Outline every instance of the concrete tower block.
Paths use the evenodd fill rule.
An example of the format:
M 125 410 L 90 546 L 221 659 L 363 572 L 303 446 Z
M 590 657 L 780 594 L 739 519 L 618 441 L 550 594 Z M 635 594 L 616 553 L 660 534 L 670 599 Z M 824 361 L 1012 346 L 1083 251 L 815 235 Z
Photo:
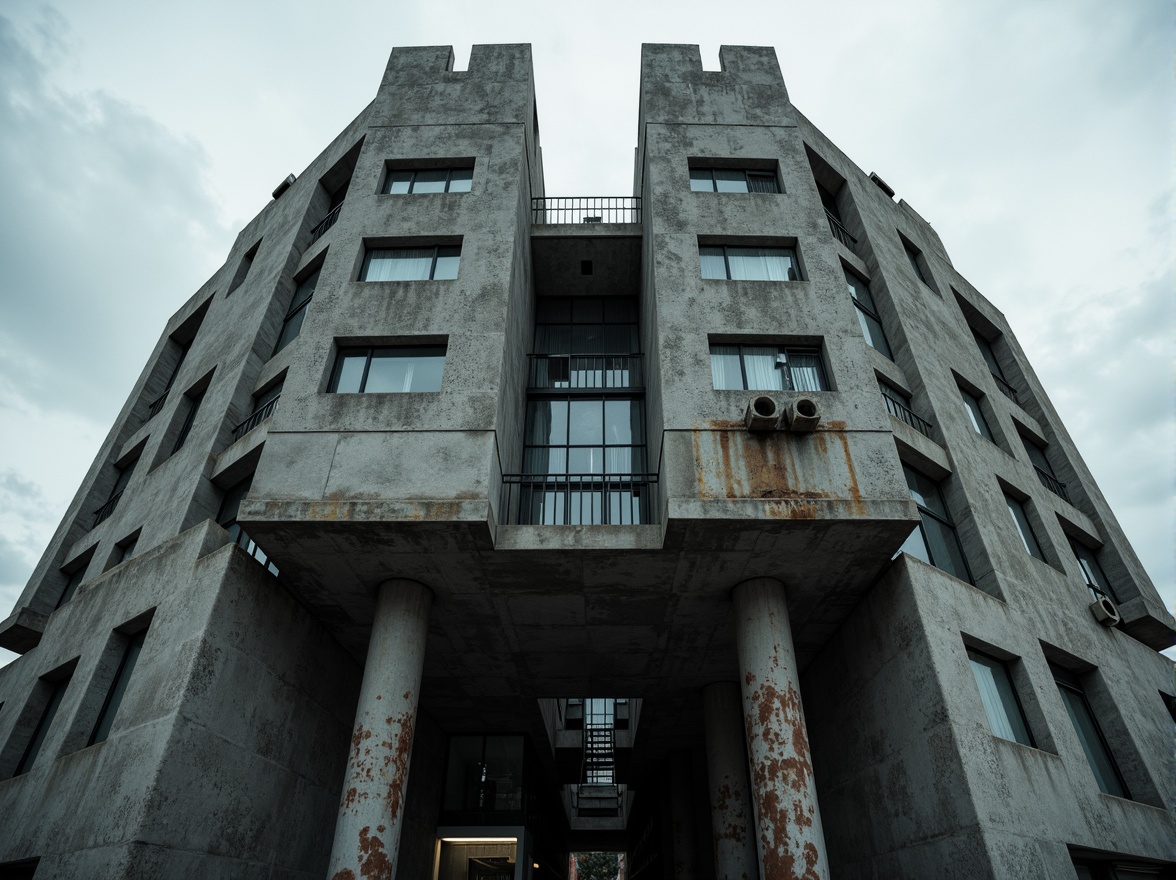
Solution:
M 385 85 L 392 81 L 402 84 L 433 82 L 441 80 L 441 74 L 453 71 L 454 61 L 454 54 L 451 46 L 425 46 L 423 47 L 397 47 L 393 49 L 387 65 L 384 80 Z
M 471 76 L 482 80 L 495 82 L 514 81 L 529 83 L 533 80 L 533 68 L 531 48 L 530 44 L 475 44 L 472 48 L 468 71 Z
M 761 84 L 783 87 L 784 83 L 779 63 L 773 47 L 729 46 L 721 46 L 719 55 L 721 68 L 724 74 L 746 83 L 757 82 Z
M 641 46 L 641 82 L 676 82 L 697 78 L 703 71 L 700 49 L 697 44 L 646 44 Z

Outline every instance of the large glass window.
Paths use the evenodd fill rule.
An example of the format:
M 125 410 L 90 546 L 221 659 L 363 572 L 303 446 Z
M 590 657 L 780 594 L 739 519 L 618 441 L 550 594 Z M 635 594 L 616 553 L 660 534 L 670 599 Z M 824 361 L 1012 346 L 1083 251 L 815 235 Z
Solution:
M 320 270 L 316 269 L 313 273 L 298 283 L 273 352 L 275 355 L 298 336 L 312 297 L 316 288 Z
M 392 170 L 388 172 L 382 192 L 386 194 L 459 193 L 472 191 L 472 167 L 458 168 Z
M 121 661 L 87 745 L 92 745 L 107 739 L 113 722 L 124 696 L 132 674 L 142 649 L 147 631 L 144 629 L 131 636 L 125 647 Z
M 1085 582 L 1094 598 L 1099 599 L 1108 597 L 1117 602 L 1118 599 L 1108 578 L 1098 561 L 1095 551 L 1070 537 L 1069 542 L 1083 576 Z
M 782 281 L 800 280 L 797 258 L 794 248 L 770 247 L 700 246 L 701 275 L 705 279 L 730 280 Z
M 1015 526 L 1025 548 L 1031 556 L 1044 561 L 1044 555 L 1032 529 L 1024 506 L 1022 502 L 1006 494 L 1005 499 Z
M 432 246 L 428 247 L 387 248 L 369 248 L 366 252 L 359 280 L 368 282 L 393 281 L 453 280 L 457 277 L 461 250 L 459 246 Z
M 911 496 L 918 506 L 921 519 L 920 525 L 913 531 L 898 552 L 906 552 L 971 584 L 972 580 L 957 534 L 938 484 L 928 477 L 904 464 L 903 469 Z
M 845 276 L 849 291 L 855 305 L 859 322 L 865 339 L 870 345 L 888 358 L 894 359 L 884 332 L 868 283 L 847 271 Z
M 960 392 L 963 404 L 970 421 L 975 431 L 989 441 L 996 442 L 984 417 L 979 399 L 974 395 L 961 388 Z
M 399 393 L 440 391 L 446 351 L 446 346 L 416 346 L 412 347 L 342 348 L 339 353 L 328 391 L 335 393 Z
M 1073 725 L 1084 753 L 1100 789 L 1105 793 L 1124 798 L 1131 797 L 1094 716 L 1078 676 L 1068 670 L 1051 663 L 1051 668 L 1063 703 Z
M 690 168 L 690 187 L 692 191 L 743 193 L 780 193 L 780 188 L 775 173 L 767 171 L 757 171 L 741 169 Z
M 253 474 L 249 474 L 237 483 L 225 490 L 216 522 L 228 532 L 231 539 L 275 576 L 279 576 L 279 569 L 257 543 L 253 541 L 237 521 L 240 505 L 247 495 L 252 483 Z
M 1007 667 L 1004 663 L 969 647 L 967 652 L 972 670 L 979 690 L 991 731 L 996 736 L 1033 747 L 1034 742 L 1025 719 Z
M 638 399 L 577 397 L 569 400 L 530 400 L 528 404 L 524 469 L 529 474 L 629 474 L 645 472 L 645 443 L 642 401 Z
M 730 344 L 712 344 L 710 348 L 713 387 L 718 390 L 786 390 L 807 392 L 828 390 L 820 350 L 811 348 L 769 345 Z

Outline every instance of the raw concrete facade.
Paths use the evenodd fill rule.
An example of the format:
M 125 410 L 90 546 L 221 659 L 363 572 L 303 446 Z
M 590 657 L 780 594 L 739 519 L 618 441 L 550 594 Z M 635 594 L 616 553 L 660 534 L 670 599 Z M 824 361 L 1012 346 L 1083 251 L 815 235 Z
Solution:
M 624 850 L 629 878 L 1041 878 L 1170 876 L 1176 857 L 1173 667 L 1163 655 L 1175 627 L 998 310 L 955 271 L 935 231 L 879 179 L 860 170 L 791 105 L 772 49 L 723 47 L 721 72 L 703 71 L 697 46 L 644 46 L 634 196 L 604 201 L 546 198 L 529 46 L 474 46 L 468 71 L 454 71 L 450 48 L 395 49 L 375 101 L 241 232 L 226 263 L 174 316 L 11 616 L 0 625 L 0 644 L 24 654 L 0 673 L 0 877 L 566 878 L 571 851 Z

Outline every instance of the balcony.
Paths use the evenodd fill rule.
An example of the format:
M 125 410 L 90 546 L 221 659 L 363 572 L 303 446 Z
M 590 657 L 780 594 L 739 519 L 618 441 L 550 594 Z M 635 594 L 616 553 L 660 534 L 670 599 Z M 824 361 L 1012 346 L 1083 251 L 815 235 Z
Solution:
M 108 501 L 94 512 L 93 517 L 93 522 L 91 528 L 96 527 L 113 513 L 123 493 L 124 492 L 120 491 L 112 495 Z
M 992 377 L 996 383 L 1000 391 L 1007 397 L 1015 403 L 1019 403 L 1018 394 L 1015 388 L 1001 376 L 993 372 Z
M 342 202 L 329 212 L 311 231 L 311 242 L 312 244 L 334 225 L 338 218 L 342 207 Z
M 929 438 L 932 438 L 932 424 L 919 416 L 904 405 L 887 395 L 883 396 L 888 412 L 894 416 Z
M 234 428 L 232 432 L 235 441 L 267 419 L 275 412 L 280 398 L 280 394 L 260 407 Z
M 500 511 L 500 522 L 511 525 L 638 525 L 654 523 L 656 514 L 655 496 L 658 474 L 504 474 Z
M 1066 501 L 1070 501 L 1066 489 L 1066 485 L 1060 481 L 1054 476 L 1041 468 L 1034 465 L 1034 469 L 1037 475 L 1039 480 L 1043 486 Z
M 532 198 L 532 222 L 537 225 L 562 224 L 639 224 L 641 220 L 641 197 L 553 197 L 553 198 Z
M 642 355 L 531 355 L 529 359 L 528 386 L 530 390 L 584 390 L 643 389 Z
M 855 247 L 857 241 L 846 229 L 840 221 L 830 211 L 826 210 L 826 215 L 828 220 L 831 233 L 836 239 L 852 251 Z

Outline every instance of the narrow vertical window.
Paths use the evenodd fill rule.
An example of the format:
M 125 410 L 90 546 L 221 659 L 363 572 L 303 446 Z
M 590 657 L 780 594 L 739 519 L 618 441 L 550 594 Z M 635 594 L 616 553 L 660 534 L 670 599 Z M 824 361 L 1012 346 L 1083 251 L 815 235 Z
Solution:
M 1016 529 L 1027 552 L 1035 558 L 1044 561 L 1044 555 L 1032 529 L 1023 503 L 1006 494 L 1005 499 Z
M 29 771 L 35 762 L 62 701 L 69 682 L 69 678 L 50 683 L 52 690 L 30 740 L 12 776 L 19 776 Z
M 1025 719 L 1006 664 L 968 647 L 967 652 L 972 670 L 979 690 L 991 731 L 998 737 L 1033 747 L 1034 742 Z
M 57 603 L 56 607 L 60 607 L 71 600 L 84 579 L 89 559 L 85 560 L 69 574 L 65 587 Z
M 141 630 L 130 638 L 123 653 L 116 675 L 107 694 L 101 711 L 87 744 L 92 745 L 106 740 L 125 693 L 145 639 L 147 630 Z
M 921 521 L 898 552 L 906 552 L 968 583 L 973 582 L 954 526 L 938 484 L 924 475 L 904 464 L 903 469 L 911 496 L 918 506 Z
M 931 287 L 920 264 L 920 256 L 910 245 L 903 241 L 903 246 L 910 265 L 917 279 L 926 286 Z
M 1111 598 L 1115 603 L 1119 601 L 1110 581 L 1099 563 L 1095 551 L 1070 537 L 1069 543 L 1077 561 L 1084 580 L 1092 595 L 1096 600 L 1106 597 Z
M 1130 798 L 1129 793 L 1092 711 L 1079 678 L 1073 673 L 1051 663 L 1050 666 L 1063 703 L 1070 718 L 1083 751 L 1100 789 L 1105 793 L 1123 798 Z
M 963 404 L 972 426 L 976 432 L 991 442 L 995 442 L 993 435 L 984 418 L 980 402 L 978 398 L 969 392 L 961 388 L 960 392 Z
M 298 336 L 311 300 L 316 288 L 320 270 L 316 269 L 313 273 L 298 283 L 273 352 L 274 356 Z
M 849 292 L 853 300 L 863 335 L 867 343 L 889 359 L 893 360 L 893 356 L 882 326 L 868 283 L 845 270 L 845 276 Z
M 187 411 L 179 433 L 172 451 L 173 455 L 182 448 L 189 434 L 196 417 L 203 395 L 203 391 L 193 396 L 188 397 L 189 402 Z

